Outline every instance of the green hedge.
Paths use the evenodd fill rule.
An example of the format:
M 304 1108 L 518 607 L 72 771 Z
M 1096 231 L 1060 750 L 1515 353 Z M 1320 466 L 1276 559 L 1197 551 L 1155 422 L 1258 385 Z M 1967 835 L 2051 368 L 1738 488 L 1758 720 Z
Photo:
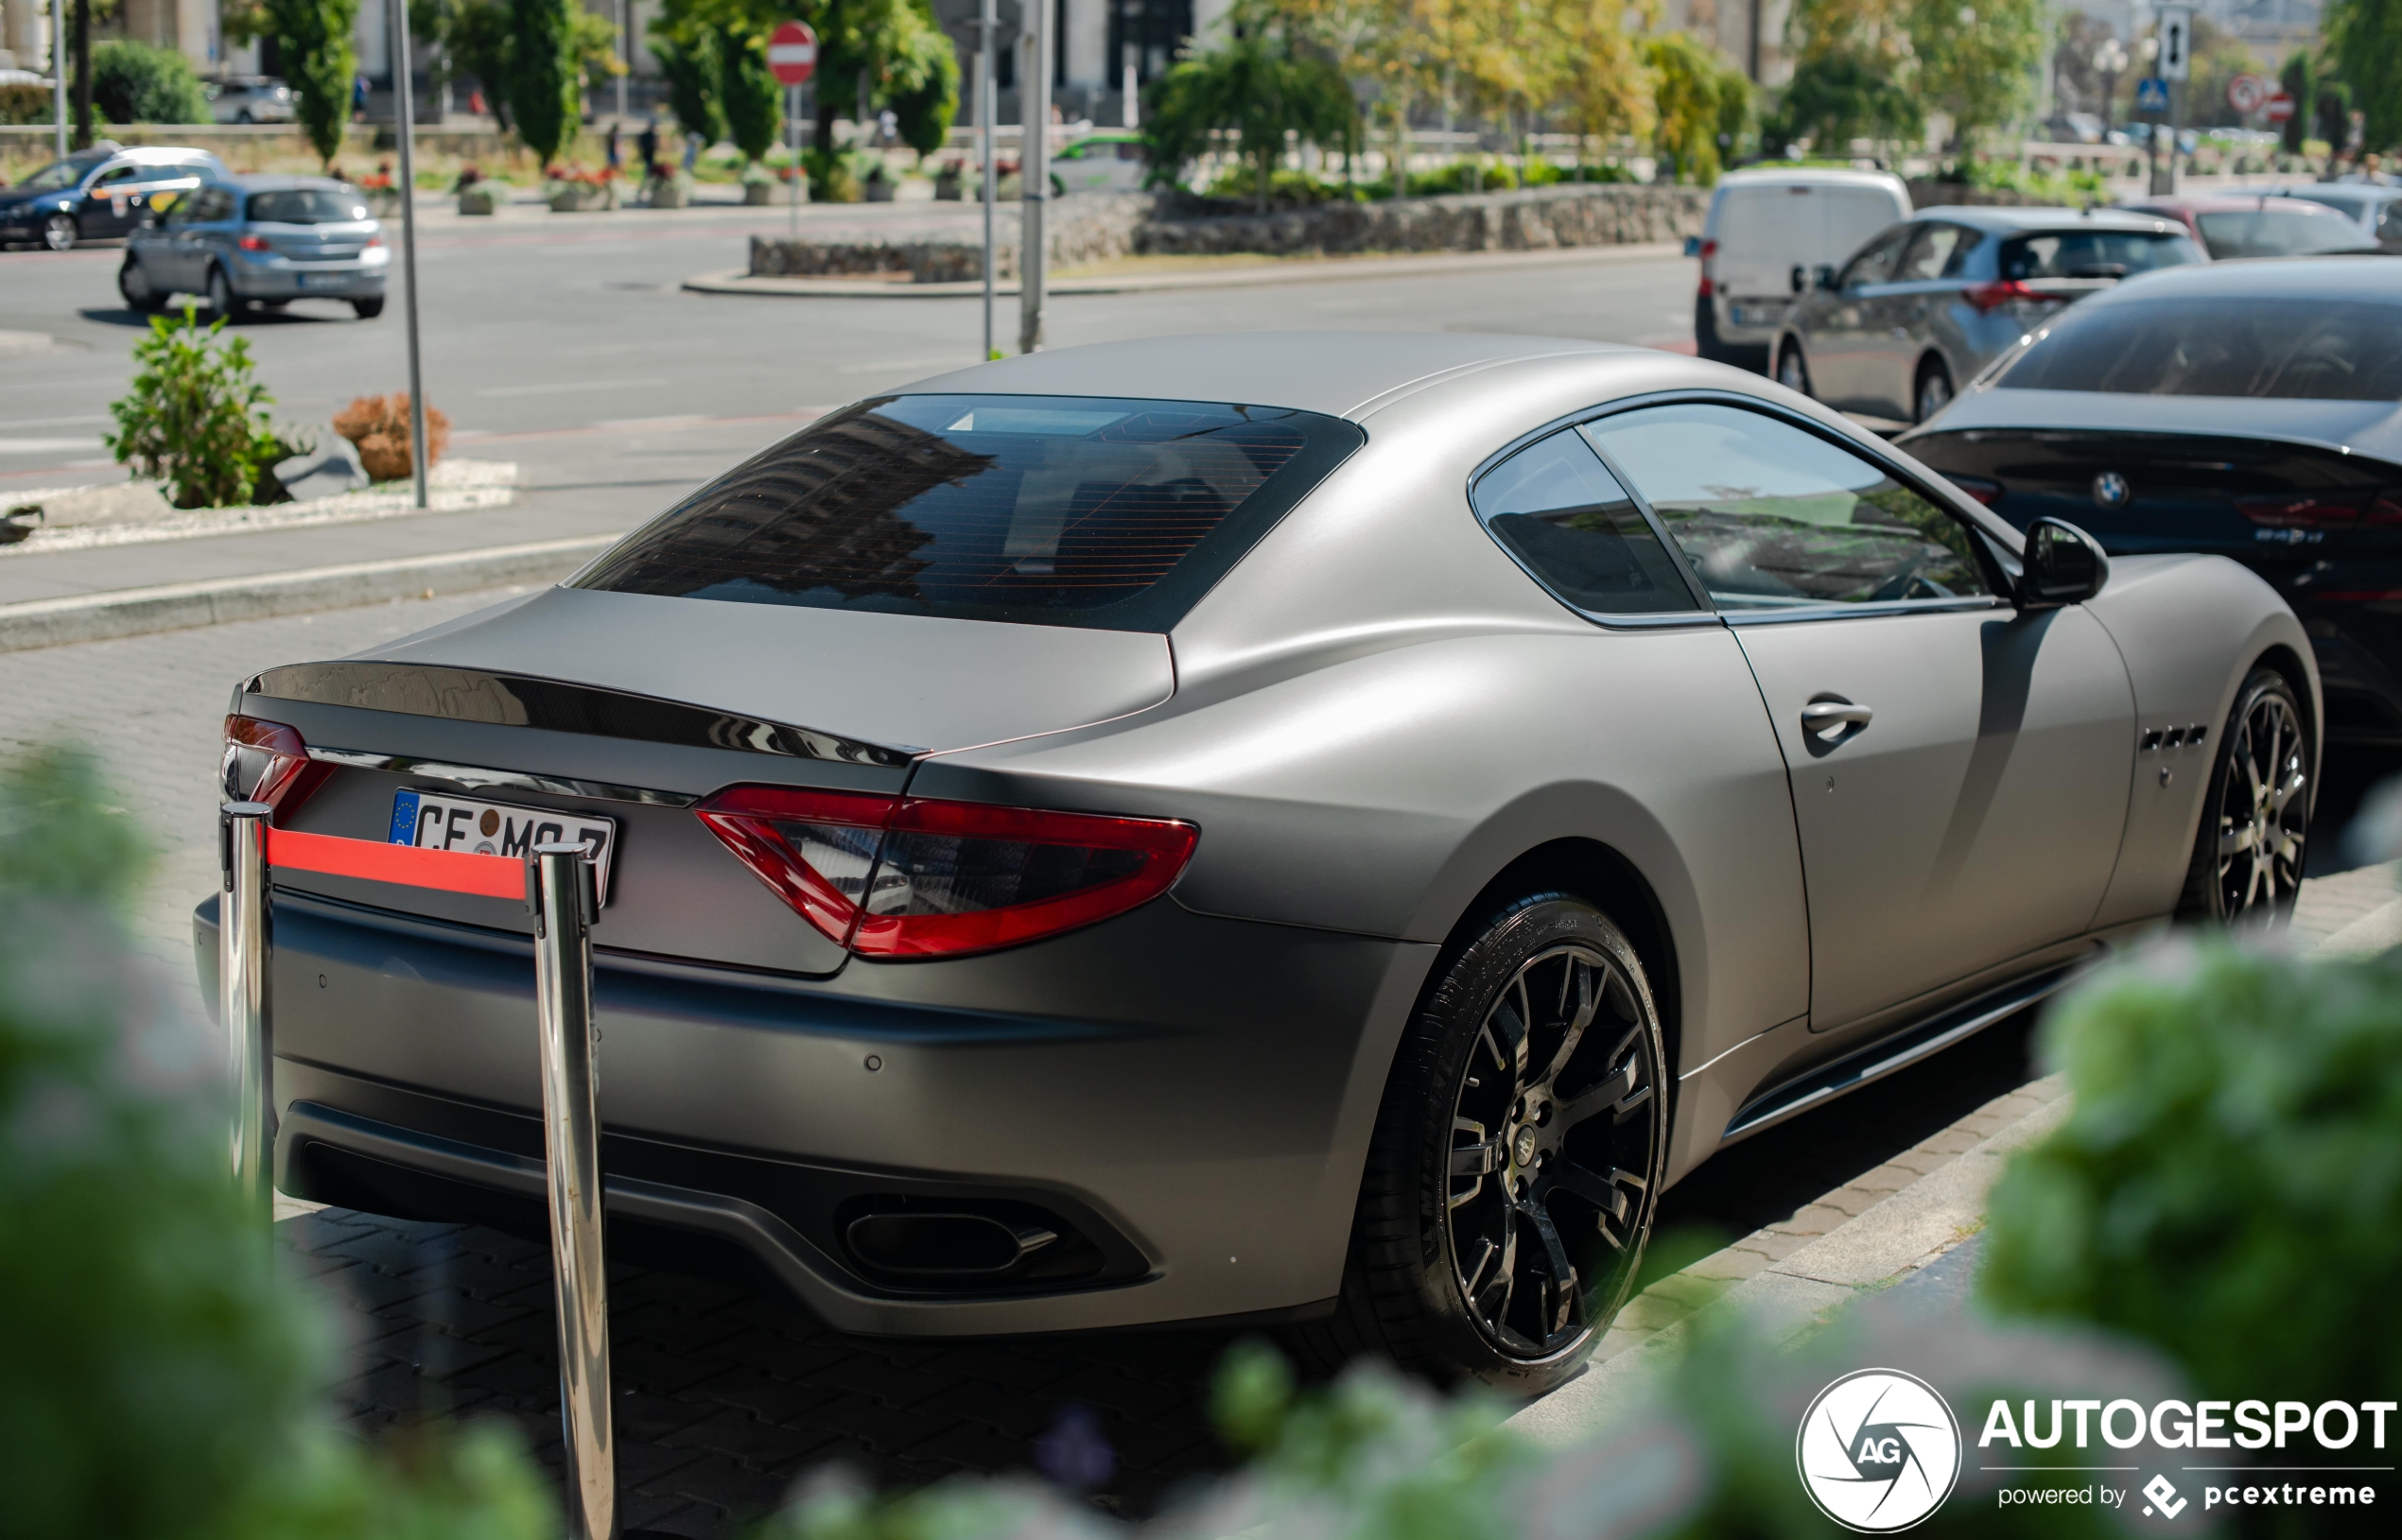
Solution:
M 92 51 L 94 102 L 110 122 L 119 124 L 199 124 L 212 120 L 208 104 L 191 62 L 181 52 L 128 40 L 113 40 L 96 44 Z

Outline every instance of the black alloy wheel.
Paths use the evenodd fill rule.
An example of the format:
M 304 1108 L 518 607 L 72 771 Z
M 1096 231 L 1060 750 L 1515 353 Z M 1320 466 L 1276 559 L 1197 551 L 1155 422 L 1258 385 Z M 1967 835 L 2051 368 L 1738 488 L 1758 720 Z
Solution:
M 1940 359 L 1931 358 L 1921 367 L 1915 392 L 1915 423 L 1924 424 L 1945 408 L 1954 400 L 1954 386 L 1946 365 Z
M 48 216 L 44 225 L 44 243 L 52 251 L 65 251 L 73 249 L 79 238 L 79 230 L 76 217 L 68 212 L 57 212 Z
M 1778 383 L 1804 396 L 1812 395 L 1809 372 L 1799 342 L 1786 342 L 1779 354 L 1775 376 Z
M 1551 891 L 1509 904 L 1445 961 L 1432 994 L 1401 1044 L 1372 1142 L 1344 1289 L 1335 1316 L 1309 1345 L 1327 1366 L 1371 1352 L 1444 1382 L 1476 1380 L 1516 1394 L 1539 1394 L 1572 1377 L 1633 1289 L 1665 1165 L 1667 1119 L 1663 1034 L 1643 965 L 1624 932 L 1584 898 Z
M 2309 816 L 2314 794 L 2314 752 L 2297 697 L 2284 675 L 2262 667 L 2247 677 L 2222 735 L 2214 760 L 2181 913 L 2222 926 L 2267 927 L 2283 923 L 2292 912 L 2306 863 Z
M 118 282 L 119 292 L 129 307 L 138 312 L 154 313 L 164 308 L 166 297 L 156 288 L 137 258 L 130 254 L 119 269 Z

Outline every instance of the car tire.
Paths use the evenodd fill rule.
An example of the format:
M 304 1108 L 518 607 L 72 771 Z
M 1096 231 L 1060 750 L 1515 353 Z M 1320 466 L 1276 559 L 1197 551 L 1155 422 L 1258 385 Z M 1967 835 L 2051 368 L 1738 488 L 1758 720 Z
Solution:
M 382 314 L 385 307 L 385 297 L 377 297 L 356 299 L 350 302 L 357 318 L 362 320 L 374 319 Z
M 53 251 L 65 251 L 73 249 L 79 238 L 79 227 L 74 215 L 64 212 L 57 212 L 48 216 L 44 222 L 43 237 L 44 245 Z
M 213 266 L 210 269 L 206 285 L 209 306 L 215 315 L 229 321 L 236 320 L 248 312 L 250 306 L 232 287 L 229 279 L 222 266 Z
M 1914 423 L 1925 424 L 1950 404 L 1956 392 L 1948 368 L 1941 358 L 1930 356 L 1920 367 L 1913 391 Z
M 1777 358 L 1775 377 L 1778 383 L 1804 396 L 1813 396 L 1806 360 L 1798 342 L 1788 341 L 1782 346 Z
M 1305 1357 L 1326 1371 L 1366 1355 L 1446 1384 L 1476 1382 L 1512 1395 L 1540 1395 L 1575 1375 L 1633 1289 L 1665 1168 L 1667 1116 L 1664 1037 L 1642 960 L 1621 928 L 1585 898 L 1554 890 L 1526 895 L 1488 915 L 1436 961 L 1435 978 L 1399 1048 L 1370 1145 L 1340 1297 L 1333 1315 L 1295 1334 Z
M 2298 696 L 2284 675 L 2263 666 L 2250 673 L 2218 738 L 2188 875 L 2179 908 L 2180 918 L 2219 926 L 2274 928 L 2291 916 L 2305 865 L 2310 811 L 2315 796 L 2315 751 Z M 2164 759 L 2162 773 L 2175 773 Z
M 147 272 L 138 260 L 129 257 L 121 266 L 118 280 L 120 294 L 129 307 L 140 313 L 156 313 L 164 309 L 166 296 L 151 283 Z

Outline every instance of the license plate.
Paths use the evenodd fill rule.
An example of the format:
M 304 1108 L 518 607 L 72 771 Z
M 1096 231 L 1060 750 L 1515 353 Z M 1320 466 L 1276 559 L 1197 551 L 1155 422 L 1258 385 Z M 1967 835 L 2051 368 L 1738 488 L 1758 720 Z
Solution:
M 415 790 L 395 792 L 388 842 L 423 848 L 452 850 L 523 859 L 531 846 L 557 841 L 581 842 L 596 854 L 598 892 L 606 903 L 617 827 L 615 820 L 551 809 L 535 809 Z
M 305 273 L 298 275 L 302 288 L 345 288 L 350 286 L 351 276 L 346 273 Z

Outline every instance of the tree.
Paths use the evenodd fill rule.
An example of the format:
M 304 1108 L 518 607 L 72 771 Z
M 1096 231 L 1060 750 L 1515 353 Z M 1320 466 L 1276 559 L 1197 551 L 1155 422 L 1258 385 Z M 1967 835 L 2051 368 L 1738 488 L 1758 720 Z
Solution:
M 209 109 L 199 79 L 186 57 L 178 50 L 156 47 L 131 40 L 111 40 L 94 49 L 92 68 L 94 101 L 113 123 L 191 124 L 209 121 Z
M 277 41 L 283 72 L 294 90 L 296 115 L 307 140 L 329 169 L 340 148 L 357 64 L 352 45 L 359 0 L 262 0 L 264 30 Z
M 1923 106 L 1943 112 L 1953 120 L 1955 141 L 1965 146 L 1976 130 L 1998 129 L 2017 119 L 2033 103 L 2048 34 L 2048 0 L 1977 0 L 1971 6 L 1957 0 L 1912 0 L 1907 14 L 1908 39 L 1917 66 L 1911 85 Z
M 444 78 L 470 76 L 479 83 L 500 130 L 507 133 L 513 122 L 508 95 L 515 50 L 512 18 L 506 0 L 411 0 L 410 20 L 412 33 L 439 43 Z
M 2363 113 L 2363 147 L 2383 149 L 2402 145 L 2402 0 L 2328 0 L 2322 22 L 2329 52 L 2350 92 L 2350 106 Z
M 573 139 L 580 122 L 582 80 L 573 0 L 509 0 L 508 12 L 514 51 L 506 74 L 506 95 L 514 112 L 517 135 L 547 167 Z
M 1657 147 L 1671 159 L 1675 179 L 1707 186 L 1716 180 L 1721 164 L 1719 139 L 1729 117 L 1743 111 L 1728 98 L 1748 104 L 1749 81 L 1722 62 L 1714 48 L 1687 33 L 1678 32 L 1647 39 L 1643 57 L 1656 82 Z
M 654 31 L 652 47 L 669 84 L 669 107 L 683 132 L 697 133 L 712 145 L 726 135 L 726 126 L 718 102 L 716 81 L 718 71 L 717 32 L 700 29 L 688 37 L 673 38 Z
M 1654 83 L 1626 23 L 1629 9 L 1614 0 L 1552 0 L 1555 35 L 1565 57 L 1556 85 L 1570 123 L 1579 137 L 1578 163 L 1583 164 L 1583 140 L 1651 133 L 1657 124 Z
M 1778 108 L 1772 132 L 1780 142 L 1808 139 L 1820 154 L 1844 155 L 1854 139 L 1887 142 L 1916 139 L 1923 132 L 1924 119 L 1917 99 L 1870 56 L 1846 52 L 1825 52 L 1811 57 L 1798 66 Z
M 1348 83 L 1328 61 L 1307 54 L 1282 26 L 1264 22 L 1241 27 L 1226 44 L 1179 61 L 1146 94 L 1143 117 L 1145 154 L 1154 182 L 1174 182 L 1185 164 L 1211 149 L 1216 136 L 1231 132 L 1239 139 L 1242 157 L 1255 167 L 1255 204 L 1264 211 L 1289 133 L 1305 145 L 1349 145 L 1358 112 Z
M 775 143 L 782 124 L 781 101 L 783 89 L 771 73 L 766 57 L 766 34 L 722 30 L 716 35 L 717 92 L 729 135 L 747 162 L 757 163 Z
M 2290 154 L 2303 154 L 2305 142 L 2317 116 L 2319 85 L 2316 62 L 2310 51 L 2306 48 L 2297 50 L 2287 58 L 2280 73 L 2280 86 L 2293 99 L 2293 112 L 2281 127 L 2281 147 Z
M 660 16 L 651 24 L 651 34 L 690 62 L 711 50 L 710 34 L 728 31 L 763 37 L 781 22 L 795 16 L 810 25 L 818 39 L 815 150 L 822 157 L 834 152 L 834 122 L 852 102 L 842 91 L 824 88 L 824 82 L 849 82 L 867 73 L 870 106 L 890 106 L 902 120 L 904 137 L 923 150 L 939 147 L 956 112 L 959 76 L 955 53 L 925 0 L 665 0 Z M 700 94 L 712 99 L 705 109 L 698 98 L 689 102 L 697 113 L 722 123 L 722 81 L 715 70 L 699 79 Z

